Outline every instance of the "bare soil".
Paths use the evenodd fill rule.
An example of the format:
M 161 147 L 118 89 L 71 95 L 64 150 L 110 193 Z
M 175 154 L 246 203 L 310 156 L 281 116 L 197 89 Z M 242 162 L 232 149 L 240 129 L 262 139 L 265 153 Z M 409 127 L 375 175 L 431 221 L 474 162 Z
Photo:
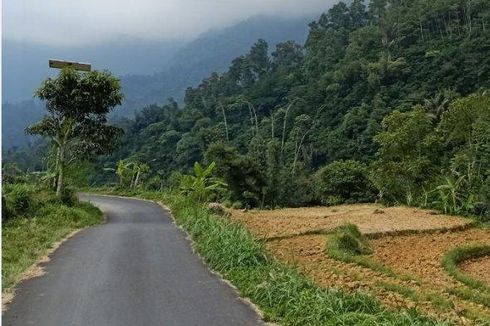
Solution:
M 395 272 L 404 273 L 408 273 L 419 277 L 433 285 L 444 287 L 452 285 L 460 284 L 444 271 L 441 264 L 443 254 L 452 248 L 462 245 L 475 244 L 490 244 L 490 230 L 475 229 L 471 229 L 463 232 L 449 232 L 441 234 L 414 235 L 400 236 L 393 236 L 372 240 L 370 243 L 374 251 L 373 258 L 391 267 Z M 490 274 L 490 269 L 486 269 L 487 273 Z
M 490 286 L 490 255 L 482 257 L 465 261 L 459 266 L 462 271 L 470 276 L 474 278 L 482 281 L 486 283 Z M 490 243 L 488 240 L 487 243 Z
M 432 211 L 406 207 L 385 207 L 373 204 L 359 204 L 338 206 L 272 210 L 258 210 L 250 211 L 230 210 L 231 218 L 242 223 L 255 235 L 266 240 L 266 248 L 276 259 L 293 266 L 300 272 L 322 286 L 339 288 L 351 292 L 359 291 L 375 295 L 384 304 L 393 308 L 415 308 L 431 316 L 463 325 L 480 324 L 482 320 L 490 320 L 490 308 L 450 293 L 450 289 L 463 289 L 467 291 L 478 291 L 466 287 L 445 272 L 441 264 L 442 255 L 448 250 L 458 245 L 475 243 L 484 244 L 490 243 L 490 230 L 471 228 L 471 220 L 459 217 L 437 214 Z M 397 276 L 392 276 L 354 264 L 347 264 L 328 257 L 324 250 L 327 238 L 326 234 L 314 234 L 320 231 L 327 231 L 346 223 L 354 223 L 364 233 L 372 236 L 370 243 L 374 251 L 372 259 L 390 268 Z M 490 277 L 490 257 L 485 257 L 478 260 L 470 261 L 460 266 L 470 274 L 487 282 Z
M 351 223 L 357 225 L 361 232 L 369 235 L 408 231 L 448 230 L 464 228 L 470 224 L 471 220 L 459 217 L 437 214 L 433 211 L 407 207 L 385 207 L 375 204 L 357 204 L 328 207 L 292 208 L 273 210 L 254 210 L 245 212 L 240 210 L 230 210 L 231 218 L 242 223 L 259 238 L 268 238 L 289 237 L 317 231 L 327 231 L 346 223 Z
M 428 240 L 422 235 L 415 235 L 404 249 L 397 247 L 398 242 L 388 242 L 384 239 L 370 240 L 375 249 L 374 258 L 384 257 L 378 261 L 385 263 L 397 273 L 397 278 L 354 264 L 347 264 L 328 257 L 325 252 L 326 235 L 303 235 L 294 237 L 271 240 L 266 243 L 266 248 L 276 259 L 293 266 L 300 272 L 322 286 L 339 288 L 349 292 L 359 291 L 374 295 L 385 305 L 394 308 L 416 308 L 422 312 L 436 318 L 446 320 L 463 325 L 478 325 L 477 318 L 490 320 L 490 309 L 478 303 L 465 300 L 445 291 L 450 288 L 465 287 L 442 270 L 440 259 L 446 246 L 452 246 L 446 242 L 452 238 L 462 241 L 466 238 L 470 239 L 485 240 L 489 235 L 488 231 L 476 230 L 459 231 L 457 237 L 451 237 L 451 233 L 428 235 Z M 406 250 L 410 244 L 414 244 L 418 241 L 433 244 L 434 251 L 426 247 L 414 246 L 414 250 L 409 250 L 405 253 L 396 250 Z M 382 243 L 390 243 L 394 245 L 391 252 L 388 245 L 382 247 Z M 423 254 L 420 260 L 416 258 L 419 254 Z M 412 261 L 416 263 L 411 266 Z

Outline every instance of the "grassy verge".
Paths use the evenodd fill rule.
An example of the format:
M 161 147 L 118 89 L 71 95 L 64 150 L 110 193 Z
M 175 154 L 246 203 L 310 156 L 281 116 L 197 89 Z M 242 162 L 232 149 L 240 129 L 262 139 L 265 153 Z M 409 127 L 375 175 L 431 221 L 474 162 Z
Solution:
M 142 198 L 161 201 L 170 207 L 177 224 L 181 225 L 192 238 L 195 248 L 209 266 L 235 285 L 242 296 L 247 297 L 263 311 L 265 320 L 287 325 L 434 325 L 434 322 L 418 314 L 415 310 L 403 311 L 391 311 L 382 307 L 374 297 L 363 294 L 347 294 L 336 289 L 321 288 L 299 274 L 295 270 L 272 259 L 264 253 L 263 244 L 257 240 L 243 227 L 226 219 L 215 216 L 201 206 L 183 197 L 158 193 L 119 193 L 119 195 L 130 195 Z
M 486 285 L 484 282 L 473 278 L 467 275 L 460 270 L 458 266 L 463 261 L 473 258 L 477 258 L 485 256 L 490 255 L 490 245 L 469 245 L 457 247 L 445 253 L 442 260 L 442 264 L 445 270 L 452 276 L 459 281 L 468 286 L 477 290 L 480 290 L 488 293 L 490 290 L 490 286 Z
M 91 205 L 86 203 L 80 203 L 73 206 L 68 206 L 54 202 L 49 202 L 38 206 L 36 212 L 26 217 L 18 217 L 12 218 L 2 224 L 2 294 L 10 291 L 15 284 L 19 281 L 25 271 L 45 254 L 50 247 L 56 242 L 62 239 L 74 230 L 99 223 L 102 219 L 102 213 L 98 209 Z

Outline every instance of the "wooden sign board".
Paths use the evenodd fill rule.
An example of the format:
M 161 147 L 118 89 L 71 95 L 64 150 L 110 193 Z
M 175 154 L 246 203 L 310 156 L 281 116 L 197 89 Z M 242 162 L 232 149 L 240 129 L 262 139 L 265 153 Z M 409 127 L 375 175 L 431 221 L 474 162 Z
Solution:
M 87 63 L 83 63 L 66 61 L 59 60 L 53 59 L 55 60 L 49 60 L 49 67 L 52 68 L 56 68 L 61 69 L 65 67 L 71 67 L 76 70 L 83 71 L 90 71 L 91 69 L 91 65 Z

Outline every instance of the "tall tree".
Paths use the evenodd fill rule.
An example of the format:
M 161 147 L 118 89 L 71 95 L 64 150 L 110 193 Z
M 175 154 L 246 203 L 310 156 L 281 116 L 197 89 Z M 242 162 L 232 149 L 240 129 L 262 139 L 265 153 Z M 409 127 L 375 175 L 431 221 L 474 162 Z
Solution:
M 81 73 L 69 68 L 61 70 L 57 78 L 45 80 L 35 94 L 39 98 L 45 101 L 48 113 L 43 119 L 28 127 L 26 131 L 30 134 L 37 134 L 49 139 L 56 150 L 55 166 L 57 177 L 56 195 L 61 198 L 64 183 L 65 171 L 68 166 L 78 160 L 87 159 L 110 152 L 116 148 L 122 129 L 107 125 L 107 114 L 122 102 L 123 96 L 120 90 L 119 81 L 108 72 L 100 72 L 94 71 L 86 73 Z

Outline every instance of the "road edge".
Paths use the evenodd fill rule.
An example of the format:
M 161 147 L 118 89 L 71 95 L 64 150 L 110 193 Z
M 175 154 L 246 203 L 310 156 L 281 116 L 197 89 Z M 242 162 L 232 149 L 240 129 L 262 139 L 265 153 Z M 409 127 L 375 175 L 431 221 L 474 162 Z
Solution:
M 252 309 L 259 317 L 261 322 L 268 326 L 276 326 L 279 324 L 267 322 L 264 319 L 264 314 L 259 307 L 252 302 L 250 298 L 242 296 L 236 286 L 228 280 L 224 278 L 222 274 L 213 270 L 205 261 L 203 258 L 195 248 L 195 241 L 191 238 L 186 230 L 180 225 L 176 221 L 174 217 L 170 208 L 162 202 L 160 201 L 153 200 L 130 196 L 111 195 L 95 193 L 84 193 L 82 194 L 125 199 L 130 199 L 142 201 L 152 203 L 157 205 L 163 210 L 167 212 L 171 219 L 173 225 L 185 234 L 185 238 L 189 243 L 191 248 L 194 255 L 198 257 L 201 262 L 211 274 L 215 275 L 222 282 L 230 288 L 236 295 L 239 300 L 244 303 Z

